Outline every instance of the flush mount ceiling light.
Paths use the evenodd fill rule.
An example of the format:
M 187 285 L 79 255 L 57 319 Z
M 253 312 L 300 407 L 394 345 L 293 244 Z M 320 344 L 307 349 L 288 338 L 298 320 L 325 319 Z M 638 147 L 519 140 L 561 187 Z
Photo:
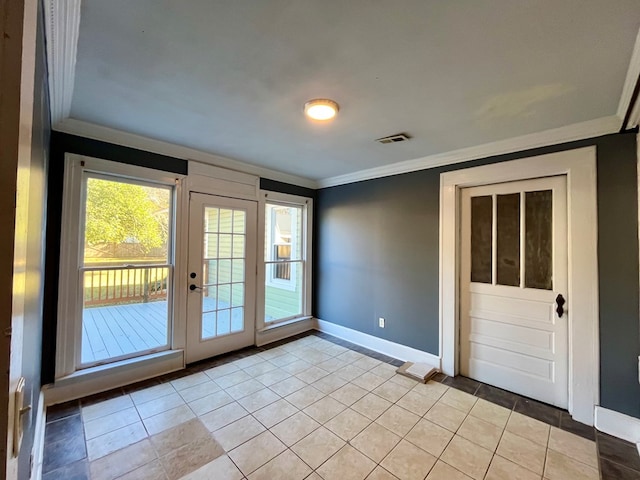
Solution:
M 324 121 L 334 118 L 339 110 L 339 106 L 335 101 L 328 99 L 314 99 L 305 103 L 304 108 L 304 113 L 310 118 L 315 120 Z

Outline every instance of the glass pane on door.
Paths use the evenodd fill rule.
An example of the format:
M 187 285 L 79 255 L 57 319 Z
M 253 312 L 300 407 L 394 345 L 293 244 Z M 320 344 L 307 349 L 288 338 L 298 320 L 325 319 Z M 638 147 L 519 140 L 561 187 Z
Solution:
M 548 290 L 552 290 L 553 256 L 553 190 L 540 190 L 471 197 L 471 282 Z M 491 275 L 495 266 L 496 278 Z M 524 199 L 524 207 L 520 205 Z
M 493 237 L 493 209 L 491 196 L 480 196 L 471 198 L 471 282 L 492 283 L 492 245 Z
M 245 327 L 244 308 L 246 245 L 246 212 L 242 210 L 204 206 L 204 232 L 201 339 L 204 340 L 244 331 Z
M 544 190 L 525 193 L 525 242 L 525 287 L 530 288 L 552 290 L 552 284 L 552 190 Z
M 509 286 L 520 286 L 520 193 L 497 195 L 497 252 L 496 256 L 497 266 L 497 284 Z

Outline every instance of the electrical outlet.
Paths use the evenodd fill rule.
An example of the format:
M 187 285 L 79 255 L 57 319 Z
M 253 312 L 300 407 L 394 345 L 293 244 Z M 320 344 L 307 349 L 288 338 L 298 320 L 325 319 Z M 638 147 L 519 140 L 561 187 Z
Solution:
M 383 317 L 379 317 L 378 322 L 379 327 L 381 328 L 385 328 L 385 319 Z

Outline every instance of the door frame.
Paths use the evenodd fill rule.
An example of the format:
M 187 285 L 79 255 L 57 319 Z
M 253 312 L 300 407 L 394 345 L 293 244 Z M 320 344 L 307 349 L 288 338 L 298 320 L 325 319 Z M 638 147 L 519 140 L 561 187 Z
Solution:
M 255 344 L 256 326 L 257 251 L 258 235 L 258 205 L 256 201 L 209 194 L 191 192 L 189 207 L 189 255 L 196 254 L 193 243 L 199 244 L 197 257 L 200 268 L 196 271 L 201 271 L 203 255 L 202 242 L 204 226 L 202 221 L 203 209 L 198 207 L 212 206 L 222 208 L 242 210 L 246 207 L 245 229 L 244 314 L 244 329 L 239 332 L 231 332 L 227 335 L 202 338 L 202 287 L 200 292 L 187 291 L 187 315 L 185 321 L 187 327 L 185 351 L 185 363 L 190 363 L 226 353 Z M 194 298 L 200 298 L 197 325 L 189 307 L 194 307 L 192 302 Z M 187 266 L 189 271 L 194 271 L 191 257 L 187 254 L 188 260 Z M 189 284 L 197 282 L 204 286 L 204 277 L 197 280 L 188 280 Z M 191 235 L 196 232 L 200 233 L 195 239 Z M 194 229 L 196 220 L 198 228 Z M 210 345 L 202 347 L 202 343 Z M 253 233 L 254 239 L 250 241 Z
M 460 223 L 460 192 L 461 188 L 550 176 L 567 175 L 568 290 L 567 295 L 570 310 L 568 332 L 568 409 L 575 420 L 593 426 L 595 406 L 599 403 L 599 319 L 598 291 L 596 150 L 596 146 L 582 148 L 442 173 L 440 179 L 439 317 L 441 370 L 448 375 L 456 375 L 459 370 L 459 337 L 460 317 L 459 313 Z M 574 298 L 585 299 L 574 303 Z
M 200 193 L 224 197 L 248 200 L 259 202 L 259 193 L 260 177 L 192 160 L 188 160 L 188 175 L 185 179 L 180 195 L 181 200 L 179 209 L 177 214 L 178 222 L 177 228 L 174 288 L 174 327 L 172 349 L 186 350 L 187 322 L 187 295 L 189 282 L 188 273 L 188 249 L 189 215 L 189 199 L 191 193 Z

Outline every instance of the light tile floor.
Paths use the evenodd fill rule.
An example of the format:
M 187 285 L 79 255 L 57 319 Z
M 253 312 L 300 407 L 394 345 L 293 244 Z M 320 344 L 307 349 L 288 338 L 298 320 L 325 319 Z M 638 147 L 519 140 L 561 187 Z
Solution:
M 512 479 L 525 480 L 600 479 L 597 443 L 434 380 L 425 385 L 396 374 L 396 367 L 313 334 L 235 360 L 162 383 L 138 386 L 112 398 L 83 401 L 78 420 L 56 428 L 61 419 L 47 425 L 47 444 L 55 446 L 64 435 L 84 434 L 87 460 L 56 467 L 56 456 L 45 460 L 45 479 L 151 479 L 156 480 L 197 479 L 268 479 L 283 480 L 314 479 L 489 480 Z

